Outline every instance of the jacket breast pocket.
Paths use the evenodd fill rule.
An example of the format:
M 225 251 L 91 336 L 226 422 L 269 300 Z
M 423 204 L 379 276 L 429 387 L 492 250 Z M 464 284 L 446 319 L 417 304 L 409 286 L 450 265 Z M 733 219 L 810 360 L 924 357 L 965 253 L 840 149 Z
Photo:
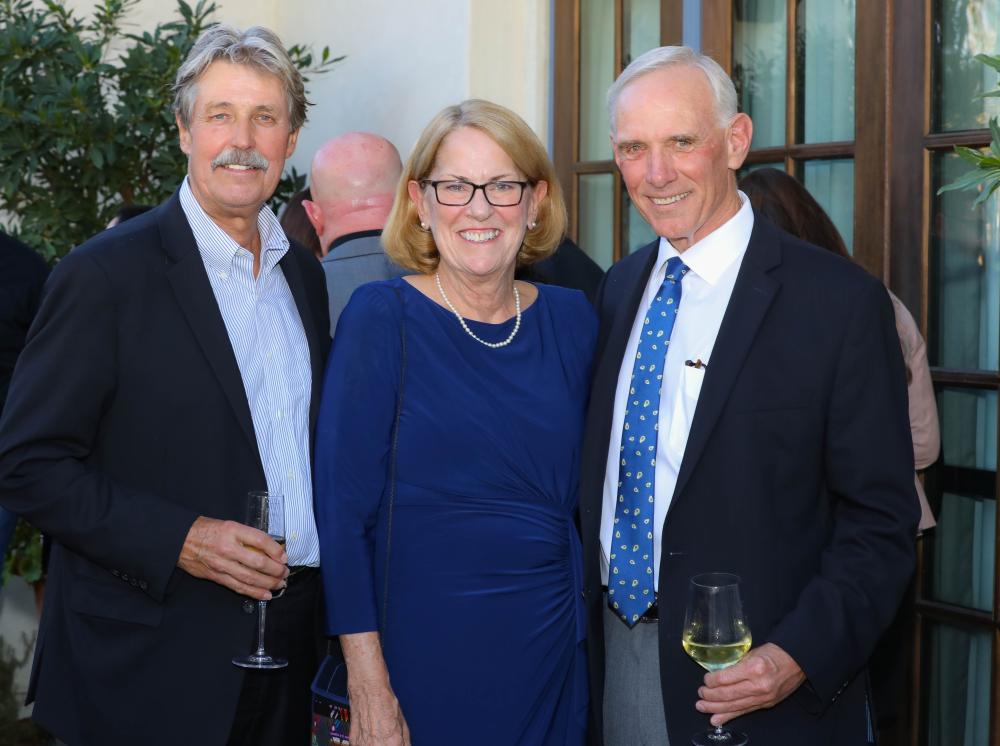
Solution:
M 73 611 L 90 616 L 153 627 L 159 626 L 163 615 L 163 605 L 148 596 L 144 592 L 126 585 L 122 581 L 112 578 L 107 582 L 85 576 L 77 575 L 70 591 L 70 607 Z

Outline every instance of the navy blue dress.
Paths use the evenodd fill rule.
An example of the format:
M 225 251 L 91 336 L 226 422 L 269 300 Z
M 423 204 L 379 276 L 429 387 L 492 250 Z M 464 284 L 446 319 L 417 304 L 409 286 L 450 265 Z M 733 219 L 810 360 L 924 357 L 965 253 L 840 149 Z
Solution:
M 509 347 L 489 349 L 467 335 L 453 315 L 400 278 L 359 287 L 340 318 L 326 374 L 316 440 L 316 507 L 330 635 L 383 629 L 383 648 L 391 681 L 416 744 L 578 745 L 585 741 L 587 694 L 580 542 L 574 525 L 582 432 L 596 332 L 595 314 L 581 292 L 540 284 L 537 301 L 523 311 L 521 328 Z M 401 330 L 405 318 L 406 362 L 398 441 L 396 489 L 389 533 L 389 455 L 400 380 Z M 490 324 L 466 320 L 476 335 L 491 342 L 506 339 L 515 323 Z

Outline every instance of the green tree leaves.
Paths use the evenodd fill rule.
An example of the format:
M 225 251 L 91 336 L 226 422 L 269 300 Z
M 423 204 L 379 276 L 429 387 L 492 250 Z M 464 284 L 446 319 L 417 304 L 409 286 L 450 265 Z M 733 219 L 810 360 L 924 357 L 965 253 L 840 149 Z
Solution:
M 974 169 L 964 174 L 953 182 L 943 186 L 938 190 L 938 194 L 955 190 L 976 190 L 980 192 L 972 205 L 976 206 L 987 200 L 1000 186 L 1000 126 L 997 118 L 993 117 L 989 123 L 991 134 L 991 144 L 988 152 L 957 145 L 954 150 L 956 154 L 973 165 Z M 974 58 L 1000 73 L 1000 55 L 996 56 L 977 54 Z M 1000 89 L 980 95 L 980 98 L 1000 97 Z

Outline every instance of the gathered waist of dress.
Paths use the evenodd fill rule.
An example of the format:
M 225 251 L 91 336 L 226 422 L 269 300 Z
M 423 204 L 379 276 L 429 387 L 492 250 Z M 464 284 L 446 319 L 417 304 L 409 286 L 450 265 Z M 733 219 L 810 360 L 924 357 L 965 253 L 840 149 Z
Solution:
M 523 510 L 535 514 L 547 515 L 558 521 L 572 520 L 576 502 L 560 496 L 549 496 L 512 490 L 501 486 L 484 485 L 481 491 L 474 493 L 450 491 L 439 487 L 428 487 L 397 480 L 394 504 L 398 507 L 444 507 L 462 509 L 494 511 L 513 511 Z

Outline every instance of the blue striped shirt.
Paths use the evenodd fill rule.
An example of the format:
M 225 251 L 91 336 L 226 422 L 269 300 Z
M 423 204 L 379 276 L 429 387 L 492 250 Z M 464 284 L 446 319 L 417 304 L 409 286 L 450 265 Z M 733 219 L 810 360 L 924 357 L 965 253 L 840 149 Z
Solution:
M 312 382 L 309 347 L 295 302 L 278 262 L 289 249 L 289 243 L 277 219 L 265 204 L 258 213 L 261 252 L 259 276 L 253 277 L 253 255 L 224 232 L 202 209 L 185 178 L 180 190 L 180 202 L 196 240 L 238 364 L 250 410 L 268 490 L 284 494 L 286 548 L 289 565 L 319 565 L 319 548 L 313 509 L 309 432 L 309 412 Z

